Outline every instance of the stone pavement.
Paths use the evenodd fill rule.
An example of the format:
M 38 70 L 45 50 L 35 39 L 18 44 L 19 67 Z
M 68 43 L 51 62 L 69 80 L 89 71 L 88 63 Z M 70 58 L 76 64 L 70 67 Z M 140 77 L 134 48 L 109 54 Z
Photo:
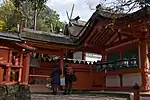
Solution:
M 127 98 L 115 97 L 108 96 L 104 95 L 87 95 L 83 94 L 77 95 L 76 94 L 70 95 L 63 95 L 59 94 L 57 95 L 43 94 L 32 94 L 31 97 L 32 99 L 30 100 L 129 100 Z

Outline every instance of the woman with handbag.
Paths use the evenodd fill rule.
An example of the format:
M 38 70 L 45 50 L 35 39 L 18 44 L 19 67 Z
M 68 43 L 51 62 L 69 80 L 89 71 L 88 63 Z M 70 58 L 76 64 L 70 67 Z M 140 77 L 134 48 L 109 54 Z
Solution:
M 57 91 L 60 85 L 60 81 L 61 69 L 57 64 L 56 66 L 52 71 L 51 75 L 51 79 L 52 91 L 53 91 L 52 94 L 56 95 L 57 93 Z
M 65 83 L 65 88 L 64 95 L 69 94 L 70 94 L 72 87 L 72 82 L 77 80 L 76 76 L 75 75 L 75 71 L 73 71 L 72 67 L 67 65 L 66 65 L 64 69 Z

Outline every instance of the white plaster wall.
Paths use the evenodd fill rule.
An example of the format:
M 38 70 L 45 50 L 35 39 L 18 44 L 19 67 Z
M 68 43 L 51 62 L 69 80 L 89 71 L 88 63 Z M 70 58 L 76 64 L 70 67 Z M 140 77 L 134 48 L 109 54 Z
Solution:
M 74 59 L 82 60 L 82 52 L 75 52 L 73 56 Z
M 142 83 L 141 76 L 141 74 L 140 73 L 137 73 L 133 74 L 127 74 L 123 75 L 122 79 L 123 77 L 123 86 L 127 87 L 125 86 L 129 87 L 127 86 L 133 86 L 136 82 L 140 87 Z
M 116 76 L 106 76 L 106 87 L 120 87 L 120 80 L 119 75 L 114 75 Z
M 150 100 L 150 97 L 140 97 L 140 100 Z

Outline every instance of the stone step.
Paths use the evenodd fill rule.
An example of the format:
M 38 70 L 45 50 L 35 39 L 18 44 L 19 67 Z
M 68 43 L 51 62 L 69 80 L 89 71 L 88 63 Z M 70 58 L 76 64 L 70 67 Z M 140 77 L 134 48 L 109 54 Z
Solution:
M 111 96 L 105 95 L 80 95 L 82 94 L 74 95 L 75 94 L 71 95 L 54 95 L 40 94 L 32 94 L 31 96 L 31 100 L 128 100 L 128 98 L 124 98 Z

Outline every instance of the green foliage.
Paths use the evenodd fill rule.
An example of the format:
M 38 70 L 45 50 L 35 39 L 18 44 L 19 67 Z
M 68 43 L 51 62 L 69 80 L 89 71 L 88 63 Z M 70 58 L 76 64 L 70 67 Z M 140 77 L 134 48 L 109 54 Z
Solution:
M 43 9 L 43 13 L 42 11 L 39 17 L 42 19 L 43 19 L 44 22 L 47 27 L 51 29 L 50 30 L 51 32 L 55 31 L 56 33 L 59 32 L 60 29 L 63 29 L 64 25 L 65 24 L 59 21 L 59 16 L 56 11 L 54 11 L 48 7 L 46 7 L 44 11 Z M 44 15 L 45 14 L 47 15 Z
M 27 0 L 29 1 L 33 4 L 35 8 L 33 9 L 42 9 L 45 5 L 44 4 L 48 1 L 46 0 Z
M 17 24 L 18 24 L 22 21 L 23 21 L 24 27 L 27 28 L 33 28 L 34 26 L 34 5 L 37 4 L 38 8 L 35 9 L 38 9 L 37 29 L 38 30 L 52 32 L 58 32 L 58 30 L 62 29 L 64 25 L 63 23 L 59 21 L 59 16 L 56 11 L 54 11 L 47 6 L 45 4 L 47 0 L 11 0 L 11 2 L 7 2 L 3 4 L 0 8 L 0 20 L 4 22 L 8 30 L 11 30 L 16 28 Z
M 0 20 L 0 30 L 6 30 L 6 27 L 5 22 Z
M 5 24 L 5 25 L 7 28 L 9 30 L 14 27 L 16 27 L 17 22 L 19 21 L 19 17 L 17 11 L 16 13 L 16 8 L 14 6 L 11 2 L 6 2 L 8 3 L 3 4 L 0 9 L 0 16 L 1 22 L 2 20 Z

